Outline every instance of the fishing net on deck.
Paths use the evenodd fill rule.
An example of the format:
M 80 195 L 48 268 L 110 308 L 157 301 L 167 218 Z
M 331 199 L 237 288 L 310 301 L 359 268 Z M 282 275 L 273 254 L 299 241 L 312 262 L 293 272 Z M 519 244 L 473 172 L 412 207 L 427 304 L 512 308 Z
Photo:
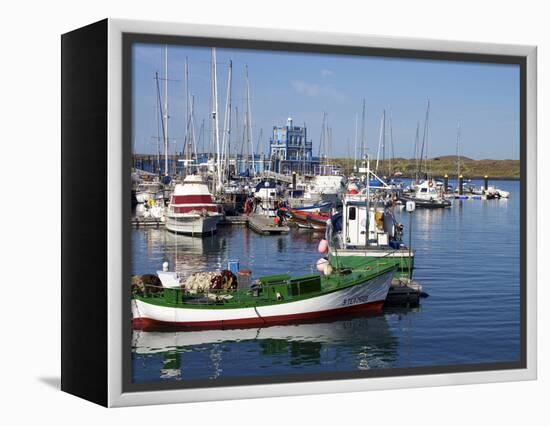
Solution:
M 203 292 L 207 290 L 229 290 L 237 288 L 237 278 L 230 270 L 224 270 L 220 272 L 199 272 L 195 273 L 189 277 L 183 282 L 182 287 L 183 288 L 191 293 Z

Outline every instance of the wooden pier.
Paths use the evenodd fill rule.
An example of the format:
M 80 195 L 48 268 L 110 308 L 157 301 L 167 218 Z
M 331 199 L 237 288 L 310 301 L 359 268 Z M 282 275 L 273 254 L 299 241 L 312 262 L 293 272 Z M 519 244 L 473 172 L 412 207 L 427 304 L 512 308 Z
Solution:
M 224 217 L 219 223 L 219 225 L 244 225 L 248 224 L 248 216 L 244 215 L 236 215 L 234 216 L 224 216 Z
M 260 234 L 264 235 L 277 234 L 288 233 L 290 230 L 288 226 L 278 226 L 274 224 L 274 218 L 262 215 L 253 215 L 248 217 L 248 227 L 254 231 Z
M 134 217 L 131 222 L 133 228 L 150 227 L 164 227 L 165 223 L 165 222 L 160 220 L 159 218 L 150 218 Z

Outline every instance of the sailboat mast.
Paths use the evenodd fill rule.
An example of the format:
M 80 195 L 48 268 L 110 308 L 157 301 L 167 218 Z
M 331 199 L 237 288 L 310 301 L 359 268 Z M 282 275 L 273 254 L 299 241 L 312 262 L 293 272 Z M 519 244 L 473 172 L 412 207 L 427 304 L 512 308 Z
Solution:
M 457 125 L 456 145 L 457 167 L 457 182 L 460 176 L 460 165 L 461 167 L 460 160 L 460 132 L 461 134 L 460 122 L 458 122 Z
M 228 76 L 227 89 L 225 110 L 224 117 L 224 126 L 222 142 L 223 172 L 223 178 L 225 179 L 229 165 L 228 163 L 229 159 L 228 147 L 230 138 L 231 124 L 231 118 L 232 108 L 231 104 L 232 88 L 232 62 L 230 59 L 229 63 Z
M 413 154 L 413 159 L 415 163 L 415 168 L 414 166 L 415 174 L 415 181 L 418 181 L 419 169 L 420 168 L 418 155 L 419 135 L 419 122 L 417 122 L 415 138 Z
M 190 158 L 190 145 L 189 147 L 190 139 L 190 115 L 189 82 L 189 68 L 188 59 L 186 56 L 185 61 L 185 87 L 186 109 L 186 130 L 184 142 L 184 157 L 187 161 L 183 164 L 187 167 Z
M 357 171 L 357 155 L 358 131 L 358 115 L 356 112 L 355 117 L 355 133 L 354 146 L 354 150 L 353 165 L 354 163 L 353 170 L 356 171 Z
M 386 158 L 386 114 L 385 110 L 383 110 L 382 127 L 382 161 L 385 162 Z
M 363 161 L 365 156 L 365 135 L 366 127 L 365 116 L 366 104 L 365 99 L 363 99 L 362 111 L 362 115 L 361 136 L 361 144 L 360 155 L 361 161 Z
M 168 166 L 169 145 L 168 118 L 169 118 L 168 111 L 168 47 L 169 46 L 165 45 L 165 83 L 164 87 L 165 91 L 164 114 L 164 151 L 165 155 L 164 168 L 165 175 L 169 175 Z
M 211 53 L 212 90 L 212 103 L 213 107 L 212 116 L 212 128 L 213 144 L 216 150 L 216 170 L 218 187 L 221 188 L 221 177 L 220 173 L 221 169 L 220 144 L 219 139 L 218 114 L 217 86 L 217 74 L 216 53 L 216 49 L 217 48 L 213 47 Z
M 383 142 L 384 122 L 385 110 L 381 119 L 379 135 L 379 142 L 378 146 L 376 162 L 375 171 L 378 175 L 379 165 L 380 155 Z
M 252 159 L 252 171 L 254 177 L 256 174 L 254 151 L 252 136 L 252 123 L 251 116 L 250 93 L 250 86 L 248 72 L 248 65 L 245 65 L 246 83 L 246 90 L 247 112 L 247 142 L 250 146 Z
M 390 110 L 389 122 L 390 134 L 390 152 L 388 168 L 388 176 L 391 177 L 393 172 L 392 163 L 392 162 L 395 157 L 394 149 L 393 136 L 392 118 L 392 114 Z
M 195 131 L 195 120 L 194 116 L 195 114 L 194 99 L 195 99 L 193 94 L 191 97 L 191 109 L 190 113 L 191 131 L 191 138 L 195 157 L 195 161 L 198 161 L 198 157 L 196 140 Z
M 421 168 L 423 162 L 424 168 L 424 172 L 427 176 L 427 155 L 428 149 L 428 126 L 429 116 L 430 104 L 430 100 L 428 99 L 426 112 L 425 119 L 423 137 L 421 148 L 420 157 L 420 165 L 418 170 L 419 174 L 423 171 L 419 168 Z
M 161 133 L 161 125 L 159 117 L 161 113 L 160 109 L 159 100 L 159 95 L 158 90 L 159 88 L 158 71 L 155 74 L 155 90 L 156 94 L 155 99 L 155 110 L 157 133 L 156 141 L 157 153 L 157 162 L 156 167 L 160 179 L 161 176 L 161 151 L 160 147 Z

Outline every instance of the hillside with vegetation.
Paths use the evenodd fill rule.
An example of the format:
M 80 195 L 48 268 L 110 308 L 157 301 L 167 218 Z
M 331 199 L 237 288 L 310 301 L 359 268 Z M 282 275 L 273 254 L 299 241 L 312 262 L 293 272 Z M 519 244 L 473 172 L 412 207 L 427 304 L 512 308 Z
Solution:
M 486 175 L 491 178 L 502 179 L 518 179 L 520 174 L 520 164 L 519 160 L 499 160 L 485 159 L 477 160 L 465 157 L 460 157 L 460 171 L 463 176 L 469 178 L 481 178 Z M 457 173 L 457 156 L 441 156 L 428 159 L 428 169 L 434 177 L 441 177 L 446 174 L 450 177 L 456 177 Z M 391 168 L 393 172 L 401 172 L 406 177 L 414 177 L 417 167 L 416 160 L 400 158 L 391 159 Z M 335 163 L 341 167 L 346 174 L 352 173 L 353 160 L 346 158 L 333 159 Z M 390 165 L 388 160 L 379 162 L 378 169 L 381 175 L 387 175 Z M 371 160 L 371 168 L 374 169 L 376 162 Z

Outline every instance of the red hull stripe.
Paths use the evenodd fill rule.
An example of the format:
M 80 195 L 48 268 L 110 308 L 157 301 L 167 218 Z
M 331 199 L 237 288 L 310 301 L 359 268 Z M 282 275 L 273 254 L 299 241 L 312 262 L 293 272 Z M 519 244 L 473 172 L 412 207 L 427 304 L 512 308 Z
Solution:
M 213 202 L 213 197 L 210 195 L 204 194 L 206 195 L 173 195 L 171 198 L 171 204 L 196 204 L 200 203 L 209 204 Z
M 294 321 L 300 321 L 316 319 L 325 317 L 356 313 L 375 312 L 380 311 L 385 301 L 377 301 L 368 303 L 322 311 L 265 317 L 259 317 L 228 320 L 207 321 L 199 322 L 170 322 L 160 321 L 149 318 L 134 318 L 132 322 L 134 330 L 152 330 L 162 328 L 208 329 L 227 328 L 238 328 L 257 327 L 271 325 L 283 324 Z
M 201 212 L 199 211 L 205 210 L 209 212 L 217 212 L 218 210 L 217 206 L 196 205 L 198 206 L 186 207 L 173 207 L 173 212 L 176 213 L 187 213 L 192 211 L 196 211 Z

